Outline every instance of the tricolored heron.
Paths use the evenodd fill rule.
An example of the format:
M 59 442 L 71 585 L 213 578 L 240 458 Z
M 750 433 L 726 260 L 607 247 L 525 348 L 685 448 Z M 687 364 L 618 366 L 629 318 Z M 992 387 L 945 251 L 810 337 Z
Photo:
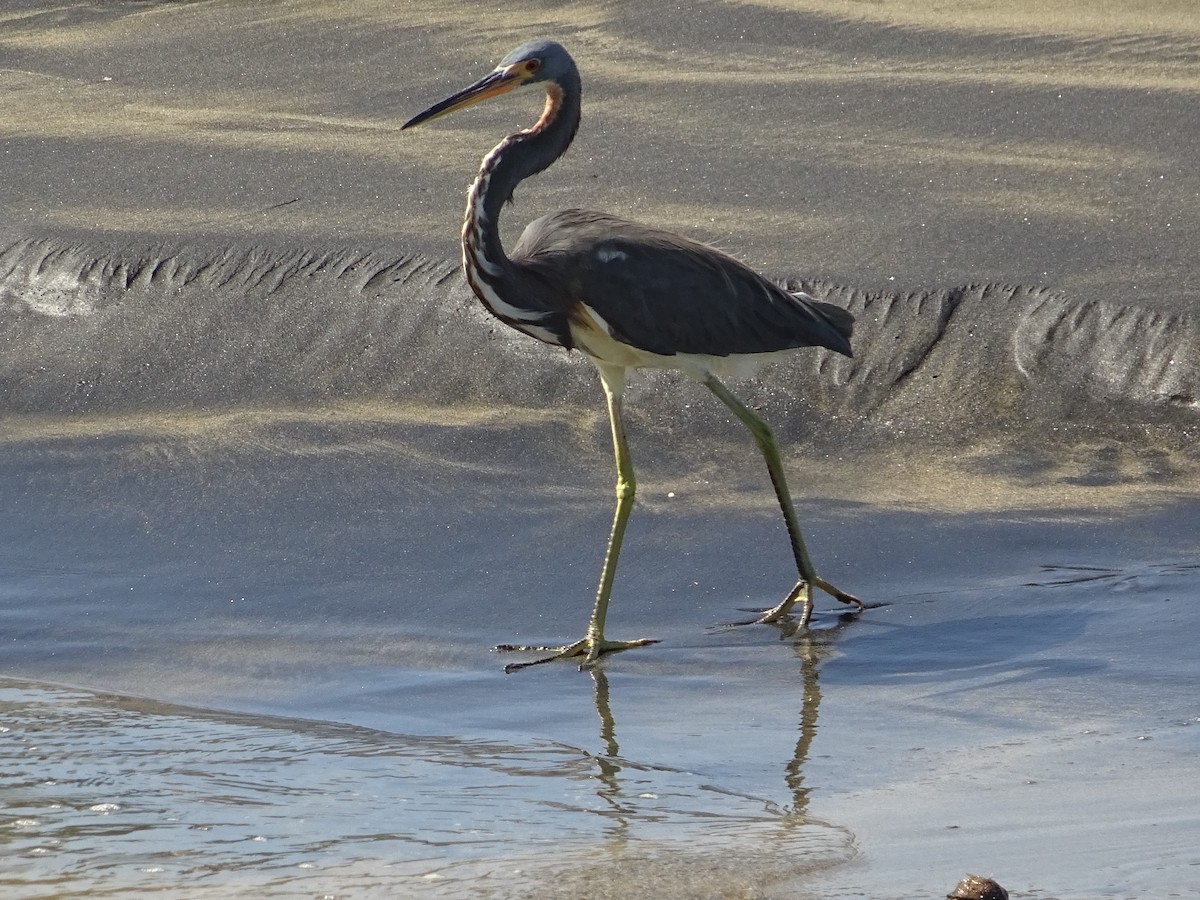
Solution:
M 509 257 L 502 248 L 498 225 L 499 213 L 519 182 L 546 169 L 569 148 L 579 125 L 582 88 L 576 63 L 559 43 L 543 40 L 527 42 L 508 54 L 490 74 L 404 123 L 404 129 L 527 85 L 545 88 L 545 108 L 534 126 L 506 137 L 485 158 L 469 192 L 462 235 L 463 263 L 467 281 L 483 305 L 505 324 L 546 343 L 583 352 L 597 367 L 606 397 L 616 463 L 616 509 L 593 609 L 584 638 L 563 647 L 503 646 L 497 649 L 550 652 L 551 656 L 507 669 L 578 656 L 588 665 L 605 653 L 655 643 L 648 639 L 616 641 L 605 638 L 605 622 L 622 540 L 634 500 L 636 481 L 622 421 L 622 398 L 627 370 L 642 368 L 677 369 L 700 382 L 716 395 L 750 431 L 765 459 L 790 539 L 800 578 L 784 600 L 753 621 L 775 623 L 801 603 L 800 621 L 807 624 L 813 609 L 811 586 L 816 586 L 842 602 L 863 608 L 862 602 L 819 578 L 805 548 L 785 479 L 778 444 L 769 426 L 731 393 L 717 376 L 748 374 L 757 364 L 800 347 L 823 347 L 849 357 L 853 317 L 846 310 L 779 287 L 728 254 L 691 239 L 600 212 L 570 208 L 529 223 Z

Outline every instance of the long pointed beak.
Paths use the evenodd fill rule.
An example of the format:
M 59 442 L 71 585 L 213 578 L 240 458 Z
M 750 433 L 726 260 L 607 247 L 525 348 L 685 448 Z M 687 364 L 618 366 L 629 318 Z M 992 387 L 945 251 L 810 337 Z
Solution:
M 406 129 L 476 103 L 511 91 L 521 83 L 520 75 L 512 66 L 502 69 L 498 69 L 466 88 L 420 113 L 402 125 L 401 129 Z

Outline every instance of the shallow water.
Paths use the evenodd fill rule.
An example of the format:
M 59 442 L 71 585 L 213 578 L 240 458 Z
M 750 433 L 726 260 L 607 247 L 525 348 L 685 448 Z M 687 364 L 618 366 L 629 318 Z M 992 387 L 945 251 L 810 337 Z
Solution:
M 969 870 L 993 875 L 1019 897 L 1185 897 L 1200 873 L 1197 670 L 1200 504 L 1185 494 L 1143 508 L 1107 503 L 960 513 L 834 498 L 801 502 L 813 552 L 830 579 L 881 604 L 854 618 L 823 602 L 809 634 L 764 626 L 713 630 L 789 586 L 785 542 L 758 472 L 727 448 L 712 449 L 731 486 L 665 470 L 651 446 L 610 619 L 612 636 L 657 636 L 664 643 L 610 658 L 592 674 L 553 664 L 505 677 L 492 643 L 568 639 L 584 624 L 612 492 L 603 454 L 552 444 L 537 425 L 423 425 L 371 422 L 344 424 L 284 450 L 276 440 L 103 430 L 9 442 L 0 471 L 3 538 L 0 767 L 7 787 L 1 829 L 10 851 L 1 882 L 10 896 L 180 895 L 433 896 L 940 896 Z M 1112 495 L 1080 488 L 1080 501 Z
M 567 864 L 586 871 L 660 856 L 667 871 L 686 864 L 695 880 L 711 858 L 734 852 L 747 880 L 796 872 L 847 856 L 850 842 L 846 830 L 707 784 L 698 774 L 621 758 L 611 742 L 599 752 L 543 740 L 515 743 L 479 737 L 411 736 L 332 722 L 219 712 L 8 680 L 0 692 L 4 721 L 5 823 L 9 859 L 0 883 L 16 893 L 43 891 L 60 896 L 128 895 L 138 891 L 227 896 L 244 890 L 266 896 L 430 893 L 441 896 L 519 896 L 536 880 L 558 877 Z M 732 885 L 733 872 L 726 868 L 721 877 Z

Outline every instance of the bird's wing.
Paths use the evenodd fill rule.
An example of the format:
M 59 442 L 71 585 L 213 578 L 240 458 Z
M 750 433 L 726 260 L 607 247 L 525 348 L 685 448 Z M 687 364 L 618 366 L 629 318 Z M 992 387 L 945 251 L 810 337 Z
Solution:
M 602 317 L 617 340 L 661 356 L 682 353 L 721 356 L 770 352 L 804 346 L 823 346 L 849 356 L 853 317 L 844 310 L 780 288 L 732 257 L 700 242 L 606 214 L 568 209 L 531 223 L 514 249 L 512 262 L 549 282 L 572 301 L 584 303 Z

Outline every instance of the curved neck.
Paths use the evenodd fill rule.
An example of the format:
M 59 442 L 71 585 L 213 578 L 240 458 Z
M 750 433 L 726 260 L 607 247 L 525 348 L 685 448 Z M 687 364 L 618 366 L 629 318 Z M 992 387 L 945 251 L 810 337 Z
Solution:
M 493 275 L 508 267 L 508 259 L 501 245 L 498 221 L 503 204 L 510 200 L 517 185 L 523 180 L 543 171 L 565 152 L 575 136 L 580 120 L 581 83 L 577 72 L 571 72 L 561 81 L 547 84 L 546 102 L 542 115 L 532 127 L 507 137 L 484 158 L 481 168 L 469 192 L 463 234 L 464 259 L 469 267 L 472 255 L 480 259 L 480 266 Z

